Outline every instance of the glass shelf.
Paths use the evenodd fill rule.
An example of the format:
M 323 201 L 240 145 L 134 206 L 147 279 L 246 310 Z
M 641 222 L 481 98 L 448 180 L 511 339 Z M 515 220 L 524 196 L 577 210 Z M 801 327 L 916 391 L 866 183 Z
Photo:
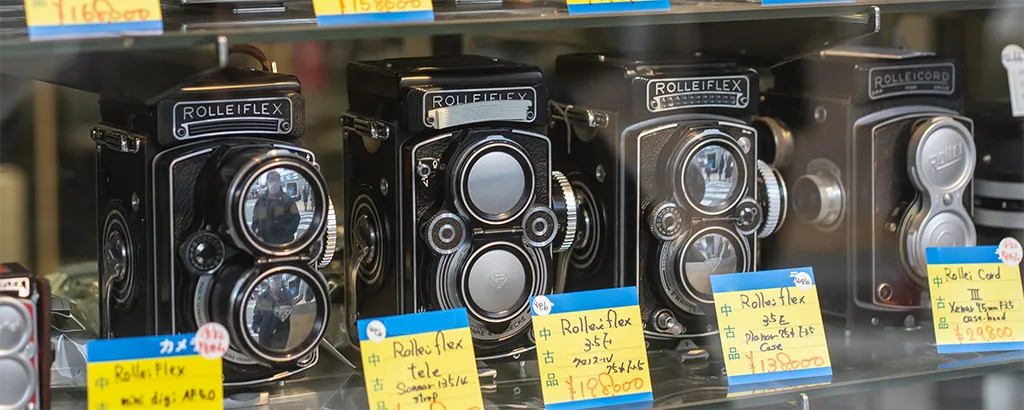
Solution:
M 660 352 L 651 353 L 654 408 L 745 408 L 797 401 L 805 394 L 810 400 L 920 384 L 929 384 L 995 373 L 1018 371 L 1024 368 L 1024 352 L 942 355 L 936 354 L 930 327 L 908 332 L 902 329 L 847 333 L 842 328 L 827 327 L 833 371 L 832 379 L 801 382 L 811 384 L 758 386 L 758 390 L 729 386 L 723 373 L 724 365 L 718 354 L 711 352 L 709 358 L 681 359 L 679 354 Z M 260 392 L 227 394 L 233 399 L 225 402 L 225 408 L 324 409 L 367 409 L 366 394 L 361 376 L 328 354 L 322 354 L 320 363 L 300 379 L 262 387 Z M 543 409 L 540 383 L 535 362 L 496 364 L 498 376 L 494 381 L 482 380 L 485 409 Z M 84 388 L 66 388 L 54 390 L 53 409 L 86 409 Z
M 675 0 L 669 12 L 587 15 L 569 15 L 562 1 L 534 1 L 496 7 L 455 7 L 438 10 L 433 22 L 348 26 L 318 26 L 309 5 L 295 4 L 287 12 L 263 16 L 226 19 L 208 14 L 164 12 L 165 27 L 162 35 L 46 40 L 30 40 L 24 27 L 16 28 L 16 22 L 7 22 L 0 31 L 0 54 L 7 58 L 16 56 L 148 48 L 188 48 L 215 43 L 218 36 L 227 36 L 232 43 L 251 43 L 340 40 L 352 39 L 478 33 L 501 31 L 547 30 L 576 28 L 617 27 L 793 18 L 836 17 L 859 12 L 872 5 L 880 6 L 884 13 L 953 11 L 996 8 L 1019 7 L 1024 3 L 1008 0 L 860 0 L 853 2 L 780 6 L 764 6 L 756 2 L 719 2 Z

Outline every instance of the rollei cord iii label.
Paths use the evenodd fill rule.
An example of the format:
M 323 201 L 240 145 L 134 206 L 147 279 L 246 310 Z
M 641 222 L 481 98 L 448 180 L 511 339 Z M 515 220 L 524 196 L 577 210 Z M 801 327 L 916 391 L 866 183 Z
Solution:
M 182 140 L 192 138 L 245 133 L 246 134 L 287 134 L 294 124 L 292 115 L 293 109 L 291 100 L 284 97 L 267 98 L 216 100 L 175 103 L 173 111 L 173 126 L 175 138 Z
M 927 94 L 949 95 L 954 92 L 955 66 L 951 63 L 943 63 L 939 64 L 910 65 L 890 67 L 877 67 L 869 69 L 869 97 L 874 100 L 898 95 Z
M 458 90 L 429 91 L 424 94 L 422 119 L 424 126 L 436 128 L 445 128 L 449 126 L 490 121 L 532 122 L 535 118 L 538 105 L 536 90 L 531 87 L 512 87 L 506 88 L 466 89 Z
M 749 103 L 750 82 L 746 76 L 720 76 L 714 77 L 680 78 L 651 80 L 647 85 L 647 102 L 648 110 L 653 113 L 685 108 L 708 107 L 745 108 Z

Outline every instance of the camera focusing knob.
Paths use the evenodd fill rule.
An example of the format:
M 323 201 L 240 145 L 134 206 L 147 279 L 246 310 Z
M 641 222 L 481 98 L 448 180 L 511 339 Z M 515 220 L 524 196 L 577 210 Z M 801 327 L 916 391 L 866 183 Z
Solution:
M 314 269 L 323 269 L 330 265 L 336 252 L 338 240 L 337 229 L 337 218 L 335 212 L 335 208 L 331 199 L 328 199 L 328 209 L 326 215 L 326 229 L 318 251 L 314 253 L 315 257 L 311 264 Z
M 760 191 L 761 205 L 764 210 L 764 223 L 758 231 L 758 238 L 765 238 L 773 234 L 783 225 L 786 215 L 788 198 L 785 183 L 780 173 L 774 168 L 763 161 L 757 159 L 758 177 L 758 184 Z
M 803 175 L 797 179 L 793 186 L 794 192 L 794 209 L 799 217 L 808 223 L 814 224 L 826 227 L 831 226 L 838 222 L 842 212 L 843 204 L 843 191 L 838 181 L 830 174 L 823 172 Z
M 649 213 L 648 222 L 652 233 L 659 239 L 663 241 L 670 241 L 680 236 L 686 229 L 684 221 L 684 214 L 681 208 L 677 204 L 670 202 L 662 202 L 655 206 Z
M 444 255 L 454 253 L 463 243 L 467 241 L 467 230 L 464 221 L 456 214 L 449 212 L 440 212 L 430 219 L 425 232 L 426 241 L 432 250 L 437 253 Z
M 181 248 L 181 257 L 184 261 L 187 269 L 193 273 L 198 274 L 209 274 L 218 270 L 223 263 L 225 256 L 225 249 L 222 240 L 215 234 L 205 231 L 199 231 L 189 236 Z
M 579 203 L 574 189 L 566 176 L 558 171 L 552 171 L 552 193 L 553 205 L 557 219 L 558 226 L 557 233 L 554 238 L 554 252 L 565 252 L 572 248 L 575 242 L 578 229 L 579 207 Z

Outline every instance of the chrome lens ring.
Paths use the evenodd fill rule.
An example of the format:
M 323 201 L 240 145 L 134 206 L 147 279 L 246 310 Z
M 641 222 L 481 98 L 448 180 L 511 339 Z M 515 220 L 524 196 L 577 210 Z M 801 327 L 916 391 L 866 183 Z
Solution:
M 229 316 L 235 321 L 235 326 L 228 326 L 234 340 L 239 340 L 244 352 L 262 361 L 272 364 L 283 364 L 292 363 L 307 356 L 318 347 L 327 327 L 329 311 L 329 297 L 324 279 L 317 273 L 297 266 L 282 265 L 260 272 L 250 270 L 244 279 L 236 282 L 231 292 Z M 272 290 L 275 280 L 290 279 L 297 281 L 301 294 L 293 295 L 291 301 L 285 300 L 279 304 L 275 304 L 263 314 L 274 315 L 267 321 L 282 324 L 288 321 L 288 328 L 283 336 L 276 333 L 282 328 L 272 329 L 259 328 L 260 332 L 254 335 L 253 324 L 263 296 Z M 268 347 L 259 338 L 264 336 L 263 332 L 272 330 L 276 332 L 269 337 L 276 344 L 283 337 L 283 348 Z M 291 337 L 291 325 L 309 327 L 307 335 L 296 342 Z M 300 309 L 313 311 L 312 322 L 302 323 L 293 319 L 301 313 Z M 259 289 L 267 281 L 269 289 Z M 250 300 L 255 305 L 250 313 Z
M 272 149 L 247 161 L 231 181 L 228 188 L 230 199 L 227 209 L 227 221 L 231 221 L 230 235 L 233 241 L 241 247 L 255 254 L 262 254 L 274 256 L 287 256 L 307 251 L 314 242 L 322 238 L 327 224 L 328 199 L 325 182 L 315 163 L 287 149 Z M 294 229 L 282 228 L 286 231 L 292 229 L 294 237 L 291 241 L 275 243 L 279 238 L 270 239 L 271 232 L 254 231 L 254 222 L 262 195 L 257 198 L 251 198 L 249 193 L 259 192 L 253 188 L 263 179 L 262 185 L 268 185 L 266 192 L 270 191 L 270 180 L 276 170 L 278 182 L 283 183 L 281 173 L 296 174 L 308 188 L 308 198 L 312 199 L 312 210 L 306 209 L 298 210 L 298 202 L 302 199 L 293 192 L 281 191 L 283 200 L 266 211 L 266 217 L 292 213 L 293 206 L 299 222 Z M 281 204 L 289 205 L 287 210 L 281 211 Z M 275 237 L 280 237 L 279 232 L 274 232 Z M 306 229 L 300 231 L 304 224 Z
M 536 179 L 530 157 L 520 145 L 500 135 L 496 135 L 484 139 L 465 148 L 454 163 L 452 171 L 454 182 L 453 186 L 456 206 L 460 212 L 488 225 L 505 224 L 519 218 L 534 201 Z
M 571 184 L 573 188 L 578 202 L 577 225 L 577 232 L 572 249 L 570 251 L 570 264 L 577 269 L 585 269 L 593 264 L 599 253 L 602 237 L 602 220 L 596 199 L 586 184 L 574 180 Z
M 539 295 L 544 276 L 539 275 L 537 265 L 524 246 L 502 241 L 486 244 L 474 250 L 468 257 L 460 272 L 459 283 L 459 294 L 471 316 L 483 322 L 500 323 L 517 316 L 527 310 L 529 297 Z
M 687 148 L 687 153 L 672 174 L 676 181 L 675 187 L 676 197 L 685 202 L 698 213 L 710 216 L 720 215 L 727 212 L 738 204 L 746 194 L 748 170 L 743 151 L 730 135 L 716 129 L 705 129 L 692 138 L 700 138 L 699 142 Z M 693 197 L 695 193 L 701 195 L 697 200 Z
M 382 276 L 385 267 L 386 243 L 384 236 L 383 222 L 373 201 L 368 195 L 362 194 L 355 199 L 352 214 L 348 229 L 352 241 L 349 247 L 352 257 L 357 259 L 356 267 L 360 279 L 367 283 L 376 283 Z
M 750 245 L 733 230 L 717 226 L 702 228 L 691 235 L 680 249 L 677 255 L 677 271 L 679 280 L 688 294 L 694 299 L 704 303 L 714 304 L 709 277 L 714 274 L 745 272 L 749 270 L 751 258 Z
M 205 324 L 210 323 L 215 321 L 211 316 L 210 308 L 212 288 L 214 285 L 214 279 L 213 275 L 203 275 L 198 278 L 196 288 L 192 303 L 192 309 L 197 328 Z M 258 363 L 254 358 L 242 353 L 235 347 L 235 343 L 231 343 L 223 357 L 225 361 L 243 365 L 254 365 Z

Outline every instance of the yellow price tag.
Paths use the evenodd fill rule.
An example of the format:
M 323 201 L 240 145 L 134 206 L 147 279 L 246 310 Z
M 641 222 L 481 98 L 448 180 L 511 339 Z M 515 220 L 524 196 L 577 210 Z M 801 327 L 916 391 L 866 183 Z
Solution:
M 832 375 L 829 355 L 812 268 L 801 268 L 717 275 L 712 275 L 711 279 L 722 346 L 725 358 L 729 385 L 766 382 L 775 380 L 814 378 Z
M 433 7 L 432 0 L 313 0 L 314 11 L 317 16 L 319 24 L 351 24 L 421 20 L 433 20 Z
M 358 324 L 361 351 L 369 408 L 375 410 L 483 410 L 483 404 L 472 339 L 466 310 L 462 308 L 409 315 L 360 320 Z
M 929 284 L 937 349 L 939 353 L 951 353 L 1014 350 L 1024 350 L 1024 294 L 1019 266 L 1020 243 L 1010 238 L 997 246 L 943 248 L 930 248 L 926 250 Z
M 531 301 L 531 312 L 544 400 L 547 409 L 551 410 L 600 407 L 653 400 L 648 361 L 638 303 L 637 288 L 630 287 L 534 297 Z
M 24 0 L 27 24 L 31 36 L 75 36 L 110 33 L 145 33 L 162 31 L 162 16 L 159 0 Z
M 210 358 L 201 354 L 194 334 L 182 334 L 92 341 L 87 345 L 88 355 L 87 373 L 88 377 L 88 409 L 106 410 L 151 408 L 191 410 L 218 410 L 223 408 L 223 379 L 222 360 L 219 356 Z

